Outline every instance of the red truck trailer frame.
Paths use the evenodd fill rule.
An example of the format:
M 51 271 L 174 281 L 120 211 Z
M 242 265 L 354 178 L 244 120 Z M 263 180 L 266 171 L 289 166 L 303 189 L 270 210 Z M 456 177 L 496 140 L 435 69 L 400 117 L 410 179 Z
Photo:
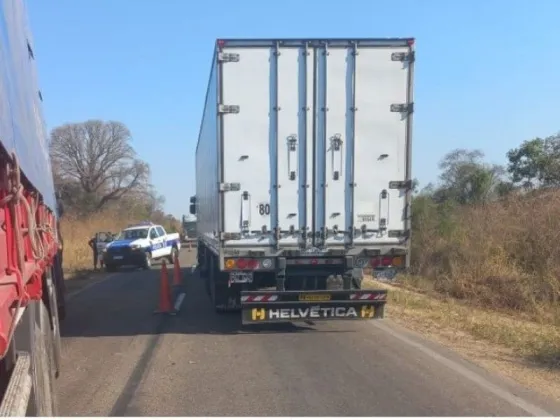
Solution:
M 3 65 L 0 71 L 0 216 L 0 416 L 57 416 L 54 382 L 60 371 L 60 339 L 59 316 L 64 317 L 65 312 L 61 238 L 58 218 L 61 212 L 54 188 L 45 127 L 42 118 L 42 97 L 36 80 L 33 48 L 27 22 L 27 14 L 23 0 L 3 0 L 0 6 L 0 60 Z

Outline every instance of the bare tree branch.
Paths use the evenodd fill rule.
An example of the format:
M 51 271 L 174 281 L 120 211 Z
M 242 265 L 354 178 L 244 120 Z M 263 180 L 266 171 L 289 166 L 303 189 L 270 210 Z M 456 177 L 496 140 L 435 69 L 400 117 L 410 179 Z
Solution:
M 81 200 L 85 205 L 84 211 L 100 210 L 110 202 L 116 200 L 137 189 L 144 189 L 148 188 L 149 168 L 147 163 L 138 159 L 134 150 L 130 144 L 131 138 L 131 133 L 125 125 L 119 122 L 113 121 L 88 120 L 82 123 L 68 124 L 55 128 L 51 133 L 50 152 L 57 186 L 67 190 L 75 195 L 79 186 L 81 193 Z

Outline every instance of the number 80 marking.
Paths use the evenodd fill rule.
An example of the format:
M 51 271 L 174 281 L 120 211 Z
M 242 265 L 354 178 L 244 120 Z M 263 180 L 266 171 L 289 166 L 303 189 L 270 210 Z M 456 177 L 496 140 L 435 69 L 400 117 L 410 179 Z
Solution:
M 260 215 L 269 215 L 270 213 L 270 205 L 267 203 L 262 203 L 258 205 L 258 210 Z

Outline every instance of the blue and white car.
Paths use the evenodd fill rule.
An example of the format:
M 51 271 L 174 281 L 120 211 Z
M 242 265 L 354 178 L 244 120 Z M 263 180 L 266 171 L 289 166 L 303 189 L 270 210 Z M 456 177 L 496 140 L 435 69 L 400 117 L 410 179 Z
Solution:
M 103 261 L 107 271 L 115 271 L 118 267 L 128 265 L 137 266 L 146 269 L 150 268 L 154 260 L 158 260 L 166 257 L 170 263 L 174 262 L 175 256 L 179 253 L 181 246 L 179 233 L 167 234 L 165 230 L 161 225 L 157 225 L 147 222 L 141 224 L 130 226 L 122 231 L 113 241 L 108 244 L 103 255 Z

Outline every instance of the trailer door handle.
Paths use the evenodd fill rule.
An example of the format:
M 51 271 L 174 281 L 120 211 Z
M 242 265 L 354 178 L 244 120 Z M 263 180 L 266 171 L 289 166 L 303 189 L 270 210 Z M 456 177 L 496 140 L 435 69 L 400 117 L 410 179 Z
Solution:
M 342 153 L 342 149 L 343 141 L 340 134 L 334 134 L 330 139 L 330 144 L 332 156 L 332 179 L 336 181 L 340 179 L 340 174 L 342 170 L 342 160 L 343 158 Z M 336 153 L 340 154 L 339 155 L 339 159 L 336 158 Z M 338 165 L 335 164 L 338 163 Z
M 293 134 L 287 137 L 288 162 L 288 176 L 289 180 L 294 181 L 296 178 L 296 172 L 295 168 L 297 165 L 297 135 Z

